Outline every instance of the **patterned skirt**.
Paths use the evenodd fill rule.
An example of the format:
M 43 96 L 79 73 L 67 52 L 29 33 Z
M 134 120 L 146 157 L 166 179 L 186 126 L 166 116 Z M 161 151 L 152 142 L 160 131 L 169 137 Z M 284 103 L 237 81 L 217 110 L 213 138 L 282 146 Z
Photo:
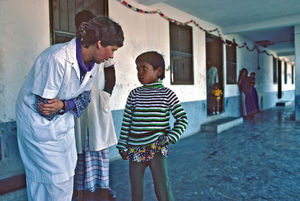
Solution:
M 103 149 L 105 150 L 97 151 L 86 151 L 81 154 L 78 154 L 78 159 L 76 169 L 75 168 L 74 186 L 76 190 L 88 190 L 92 192 L 93 192 L 98 188 L 109 188 L 109 153 L 108 149 Z
M 168 153 L 168 149 L 169 139 L 167 136 L 161 136 L 157 141 L 151 144 L 145 146 L 141 146 L 129 147 L 129 151 L 128 158 L 133 161 L 140 162 L 146 162 L 152 160 L 157 152 L 161 152 L 163 156 L 167 157 Z

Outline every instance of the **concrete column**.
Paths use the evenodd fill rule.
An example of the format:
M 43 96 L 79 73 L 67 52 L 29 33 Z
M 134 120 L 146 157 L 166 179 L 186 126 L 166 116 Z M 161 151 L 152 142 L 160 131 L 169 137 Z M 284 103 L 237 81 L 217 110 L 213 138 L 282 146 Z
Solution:
M 295 97 L 295 118 L 297 122 L 297 125 L 300 125 L 300 25 L 296 25 L 294 28 L 294 33 L 295 33 L 294 37 L 295 47 L 295 94 L 296 92 Z

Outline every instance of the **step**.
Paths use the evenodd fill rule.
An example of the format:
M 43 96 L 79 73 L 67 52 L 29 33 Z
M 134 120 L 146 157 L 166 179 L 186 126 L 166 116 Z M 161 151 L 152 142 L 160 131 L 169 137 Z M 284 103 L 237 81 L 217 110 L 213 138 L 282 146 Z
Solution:
M 16 175 L 5 179 L 1 179 L 0 182 L 0 195 L 4 195 L 4 194 L 12 192 L 25 188 L 26 186 L 25 174 L 20 174 L 22 175 Z
M 243 118 L 241 117 L 225 117 L 220 119 L 208 122 L 201 125 L 201 131 L 207 132 L 220 133 L 231 128 L 239 125 L 243 123 Z
M 288 106 L 292 104 L 292 101 L 288 101 L 288 100 L 285 101 L 281 100 L 283 101 L 278 101 L 276 104 L 276 106 L 284 107 Z

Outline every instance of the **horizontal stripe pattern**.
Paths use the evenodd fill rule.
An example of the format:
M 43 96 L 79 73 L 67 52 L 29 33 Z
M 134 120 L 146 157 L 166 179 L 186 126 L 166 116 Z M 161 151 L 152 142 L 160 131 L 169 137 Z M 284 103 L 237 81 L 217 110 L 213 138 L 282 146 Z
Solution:
M 161 82 L 149 84 L 136 88 L 130 92 L 125 106 L 120 136 L 117 146 L 118 149 L 124 149 L 130 146 L 144 146 L 152 143 L 158 140 L 159 137 L 163 135 L 167 135 L 173 144 L 175 143 L 186 128 L 188 124 L 187 116 L 175 93 L 170 89 L 163 86 Z M 171 113 L 176 121 L 172 129 L 169 122 Z

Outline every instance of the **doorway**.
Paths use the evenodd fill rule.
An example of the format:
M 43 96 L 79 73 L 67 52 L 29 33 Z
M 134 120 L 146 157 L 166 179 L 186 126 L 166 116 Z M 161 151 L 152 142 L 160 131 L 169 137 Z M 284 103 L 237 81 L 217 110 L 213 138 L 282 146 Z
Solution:
M 282 64 L 281 60 L 278 59 L 278 66 L 277 64 L 278 68 L 278 99 L 281 99 L 282 97 Z
M 218 114 L 224 111 L 224 98 L 223 65 L 223 44 L 220 38 L 208 33 L 206 33 L 206 71 L 207 105 L 207 114 L 208 116 Z M 214 109 L 214 98 L 211 92 L 214 87 L 215 86 L 219 86 L 218 87 L 222 92 L 222 94 L 219 105 L 219 110 L 216 112 Z

